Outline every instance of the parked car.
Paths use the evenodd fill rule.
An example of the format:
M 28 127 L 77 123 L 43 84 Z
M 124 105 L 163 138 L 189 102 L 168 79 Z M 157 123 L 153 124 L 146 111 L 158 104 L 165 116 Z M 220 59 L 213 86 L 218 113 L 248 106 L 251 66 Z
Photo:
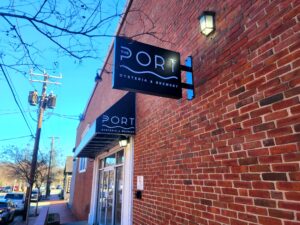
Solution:
M 0 202 L 0 223 L 3 224 L 9 224 L 7 223 L 13 221 L 15 214 L 15 209 L 16 211 L 15 205 L 11 200 L 3 199 L 1 199 Z
M 42 186 L 41 188 L 40 186 L 40 192 L 41 198 L 45 198 L 46 196 L 46 187 Z
M 31 201 L 36 202 L 41 200 L 42 196 L 38 189 L 33 189 L 31 193 Z
M 5 187 L 4 187 L 3 191 L 7 193 L 12 192 L 12 187 L 11 186 L 7 186 Z
M 23 211 L 24 209 L 25 198 L 25 194 L 21 192 L 13 192 L 6 194 L 5 199 L 10 200 L 14 203 L 16 207 L 16 211 Z

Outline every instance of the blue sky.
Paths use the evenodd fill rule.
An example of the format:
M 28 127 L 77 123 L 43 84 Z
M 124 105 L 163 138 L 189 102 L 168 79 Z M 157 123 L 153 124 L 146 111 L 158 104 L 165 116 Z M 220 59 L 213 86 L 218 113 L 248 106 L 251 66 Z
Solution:
M 51 90 L 57 97 L 57 104 L 55 110 L 47 109 L 44 116 L 40 145 L 40 151 L 45 152 L 50 150 L 51 136 L 60 138 L 55 140 L 55 148 L 57 152 L 63 159 L 68 155 L 72 155 L 72 150 L 75 145 L 76 131 L 79 121 L 79 115 L 83 113 L 89 98 L 93 90 L 95 83 L 94 79 L 97 71 L 103 64 L 112 40 L 111 38 L 100 38 L 98 44 L 99 54 L 98 59 L 93 59 L 85 60 L 80 63 L 69 57 L 65 56 L 58 57 L 47 47 L 52 44 L 45 40 L 41 40 L 37 39 L 36 45 L 43 50 L 42 56 L 40 61 L 46 68 L 50 68 L 55 60 L 58 64 L 56 71 L 47 71 L 51 75 L 57 75 L 62 74 L 63 78 L 55 81 L 63 83 L 60 85 L 48 85 L 47 92 L 49 94 Z M 33 149 L 34 139 L 22 136 L 30 136 L 30 131 L 23 118 L 15 102 L 12 94 L 1 71 L 0 73 L 0 94 L 1 98 L 0 111 L 0 149 L 10 145 L 15 145 L 21 148 L 28 146 Z M 28 74 L 23 74 L 10 70 L 7 71 L 11 82 L 13 85 L 23 109 L 30 127 L 34 134 L 36 130 L 37 106 L 30 106 L 27 100 L 29 91 L 36 89 L 40 95 L 42 88 L 42 83 L 34 83 L 29 81 L 29 73 L 30 68 L 28 68 Z M 104 26 L 103 30 L 108 28 L 111 34 L 115 33 L 118 21 L 117 19 L 108 24 L 109 28 Z M 107 15 L 115 9 L 114 4 L 110 1 L 102 1 L 108 6 L 103 6 L 106 10 Z M 26 27 L 27 30 L 23 33 L 24 37 L 30 38 L 34 38 L 35 34 L 30 27 Z M 118 5 L 118 11 L 123 12 L 125 0 L 120 1 L 114 0 Z M 3 26 L 3 20 L 0 20 L 0 27 Z M 71 117 L 72 119 L 65 118 L 65 116 Z M 34 72 L 40 73 L 38 70 Z

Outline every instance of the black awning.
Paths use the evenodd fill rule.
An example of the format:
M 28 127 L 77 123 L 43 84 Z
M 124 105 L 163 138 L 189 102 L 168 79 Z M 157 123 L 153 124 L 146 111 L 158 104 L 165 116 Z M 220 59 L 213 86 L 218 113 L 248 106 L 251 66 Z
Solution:
M 130 136 L 135 134 L 135 93 L 129 92 L 117 102 L 106 111 L 97 118 L 87 132 L 84 137 L 76 148 L 75 153 L 75 157 L 80 157 L 95 158 L 95 156 L 104 151 L 108 150 L 118 144 L 119 139 L 123 136 Z

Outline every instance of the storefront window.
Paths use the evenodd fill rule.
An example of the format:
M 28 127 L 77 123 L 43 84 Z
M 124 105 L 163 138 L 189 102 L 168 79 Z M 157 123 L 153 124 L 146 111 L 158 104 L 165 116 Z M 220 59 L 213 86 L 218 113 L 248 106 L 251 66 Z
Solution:
M 120 151 L 105 158 L 100 160 L 99 167 L 99 169 L 101 169 L 105 167 L 114 166 L 114 165 L 123 164 L 124 162 L 124 151 L 122 151 L 124 150 Z
M 115 199 L 115 225 L 121 225 L 121 216 L 122 200 L 123 182 L 123 167 L 117 167 L 116 170 L 116 182 Z
M 124 151 L 119 151 L 117 154 L 117 164 L 121 164 L 124 163 Z
M 80 158 L 79 165 L 79 172 L 81 173 L 86 171 L 87 163 L 87 158 Z
M 116 158 L 115 154 L 113 154 L 105 158 L 105 167 L 112 166 L 116 164 Z

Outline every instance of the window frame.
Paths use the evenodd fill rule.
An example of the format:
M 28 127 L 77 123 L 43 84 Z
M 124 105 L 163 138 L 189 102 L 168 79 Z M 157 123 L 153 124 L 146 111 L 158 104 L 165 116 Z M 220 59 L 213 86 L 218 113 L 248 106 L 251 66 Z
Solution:
M 86 172 L 87 164 L 87 158 L 79 158 L 79 163 L 78 172 L 81 173 Z

